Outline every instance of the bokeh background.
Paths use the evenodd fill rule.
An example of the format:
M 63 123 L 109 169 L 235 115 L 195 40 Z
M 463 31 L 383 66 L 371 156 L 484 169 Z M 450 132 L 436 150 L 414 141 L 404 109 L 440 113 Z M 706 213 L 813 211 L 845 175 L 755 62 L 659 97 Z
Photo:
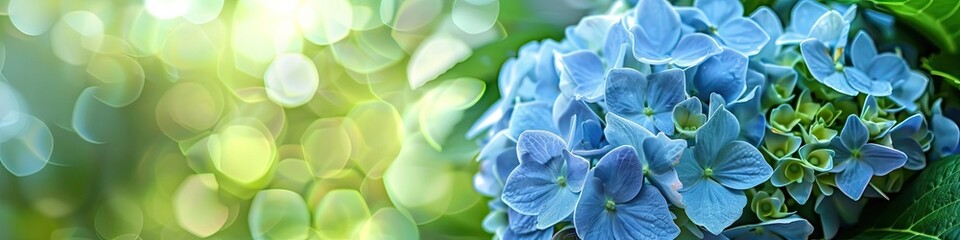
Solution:
M 527 41 L 563 37 L 564 27 L 575 23 L 586 14 L 603 12 L 612 0 L 92 0 L 0 0 L 0 164 L 0 239 L 343 239 L 404 239 L 491 238 L 479 228 L 488 206 L 472 187 L 477 143 L 463 137 L 475 118 L 499 96 L 495 83 L 500 65 Z

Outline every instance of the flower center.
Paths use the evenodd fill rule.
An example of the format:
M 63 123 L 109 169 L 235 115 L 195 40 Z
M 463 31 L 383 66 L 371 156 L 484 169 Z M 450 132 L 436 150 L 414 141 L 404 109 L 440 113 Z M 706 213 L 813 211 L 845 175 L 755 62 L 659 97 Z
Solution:
M 860 159 L 861 155 L 862 155 L 860 150 L 858 149 L 856 150 L 851 151 L 851 154 L 854 158 L 859 159 Z
M 819 158 L 815 157 L 810 157 L 808 160 L 808 162 L 814 165 L 819 165 L 820 161 Z
M 768 204 L 762 204 L 761 207 L 761 211 L 764 212 L 768 212 L 772 210 L 772 206 L 771 206 Z
M 652 116 L 654 114 L 654 110 L 653 109 L 649 107 L 645 107 L 643 111 L 643 113 L 647 116 Z
M 786 153 L 782 150 L 778 150 L 777 149 L 776 154 L 779 157 L 783 157 L 785 154 Z
M 799 166 L 795 164 L 791 164 L 788 168 L 789 171 L 794 172 L 799 172 L 801 170 Z
M 615 211 L 616 209 L 616 204 L 612 199 L 608 199 L 606 202 L 605 207 L 607 211 Z
M 703 173 L 705 177 L 712 177 L 714 174 L 713 170 L 710 168 L 706 168 Z
M 565 187 L 567 182 L 564 176 L 559 176 L 557 179 L 557 184 L 562 187 Z
M 714 26 L 710 26 L 708 31 L 713 34 L 718 34 L 718 28 Z
M 838 72 L 842 72 L 844 68 L 843 64 L 842 64 L 838 62 L 834 64 L 836 65 L 834 66 L 836 71 Z

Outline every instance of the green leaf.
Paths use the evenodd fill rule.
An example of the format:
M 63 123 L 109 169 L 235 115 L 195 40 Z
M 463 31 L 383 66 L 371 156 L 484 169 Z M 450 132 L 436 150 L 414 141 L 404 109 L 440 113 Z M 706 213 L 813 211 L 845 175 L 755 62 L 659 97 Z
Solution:
M 856 239 L 960 239 L 960 173 L 960 156 L 952 156 L 933 162 L 910 184 L 910 187 L 903 192 L 886 207 L 886 211 L 876 218 L 876 224 L 854 238 Z
M 955 87 L 960 88 L 960 68 L 955 67 L 960 63 L 960 55 L 950 54 L 934 54 L 923 60 L 923 68 L 929 70 L 932 75 L 939 76 Z
M 897 20 L 902 20 L 916 28 L 920 29 L 923 34 L 928 38 L 934 41 L 944 52 L 953 53 L 957 52 L 960 41 L 960 7 L 960 0 L 872 0 L 872 2 L 881 8 L 888 10 L 897 16 Z

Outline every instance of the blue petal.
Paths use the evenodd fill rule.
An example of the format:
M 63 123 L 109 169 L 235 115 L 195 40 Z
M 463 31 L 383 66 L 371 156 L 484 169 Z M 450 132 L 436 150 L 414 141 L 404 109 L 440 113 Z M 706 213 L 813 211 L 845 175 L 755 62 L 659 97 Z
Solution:
M 746 101 L 740 101 L 731 103 L 728 107 L 733 114 L 738 117 L 741 126 L 740 139 L 741 139 L 755 146 L 759 145 L 766 132 L 766 119 L 760 108 L 761 98 L 758 94 L 761 92 L 761 88 L 754 88 L 753 92 L 755 96 Z
M 692 33 L 684 36 L 680 39 L 675 48 L 670 54 L 672 58 L 672 63 L 680 67 L 688 67 L 696 65 L 702 62 L 709 57 L 719 54 L 724 51 L 714 39 L 704 34 L 698 33 Z
M 741 52 L 745 55 L 750 56 L 758 54 L 770 39 L 770 37 L 758 24 L 747 18 L 739 17 L 733 19 L 721 26 L 718 31 L 718 34 L 723 43 L 727 46 Z
M 671 239 L 675 238 L 679 235 L 680 230 L 673 221 L 673 215 L 669 210 L 667 203 L 657 190 L 646 185 L 635 198 L 628 202 L 618 203 L 616 215 L 618 221 L 614 221 L 614 235 L 619 239 L 653 239 L 662 238 Z
M 522 162 L 509 176 L 503 190 L 501 198 L 504 202 L 513 209 L 525 215 L 536 215 L 540 214 L 542 209 L 559 195 L 574 193 L 560 188 L 556 182 L 558 176 L 554 176 L 546 165 L 532 161 Z
M 714 25 L 707 17 L 702 10 L 694 7 L 675 7 L 684 25 L 686 25 L 692 28 L 698 32 L 702 32 L 709 31 L 710 27 Z
M 546 40 L 541 46 L 538 53 L 539 57 L 535 69 L 537 78 L 536 95 L 536 100 L 547 101 L 553 99 L 560 95 L 559 82 L 559 77 L 556 69 L 553 52 L 560 46 L 552 40 Z
M 518 167 L 520 162 L 516 153 L 518 151 L 514 150 L 510 152 L 504 152 L 496 158 L 496 162 L 494 166 L 496 180 L 500 182 L 500 184 L 504 184 L 511 173 Z
M 488 232 L 493 233 L 502 228 L 506 228 L 507 224 L 507 215 L 504 211 L 499 211 L 491 210 L 484 218 L 481 224 L 484 231 Z
M 629 32 L 632 40 L 633 47 L 632 48 L 633 52 L 632 52 L 637 61 L 647 64 L 657 65 L 669 63 L 672 60 L 670 54 L 676 44 L 676 40 L 669 40 L 674 43 L 669 48 L 662 46 L 648 35 L 643 28 L 636 26 L 629 28 Z
M 574 34 L 580 38 L 586 40 L 586 49 L 596 52 L 602 48 L 603 41 L 611 27 L 615 23 L 619 22 L 620 17 L 615 17 L 612 15 L 595 15 L 583 17 L 574 29 Z
M 768 41 L 760 51 L 759 56 L 766 62 L 773 62 L 779 52 L 780 46 L 774 42 L 783 34 L 783 27 L 781 21 L 774 11 L 765 6 L 761 6 L 749 17 L 754 21 L 766 32 L 769 37 Z
M 753 187 L 762 183 L 769 179 L 772 174 L 773 169 L 766 162 L 762 154 L 753 146 L 748 143 L 741 141 L 733 141 L 722 148 L 717 155 L 715 164 L 711 166 L 706 166 L 713 168 L 714 179 L 723 185 L 730 188 L 743 190 Z
M 480 162 L 478 172 L 474 175 L 473 182 L 474 189 L 482 195 L 487 196 L 496 196 L 500 194 L 501 188 L 501 184 L 496 178 L 494 174 L 494 169 L 495 161 L 484 161 Z
M 611 26 L 606 37 L 602 52 L 608 66 L 612 66 L 620 59 L 624 57 L 620 51 L 623 44 L 630 45 L 631 42 L 630 35 L 622 21 L 620 21 Z M 617 67 L 621 66 L 613 66 Z
M 555 133 L 559 131 L 551 118 L 552 114 L 552 108 L 549 103 L 543 102 L 529 102 L 525 103 L 521 103 L 516 105 L 509 122 L 510 136 L 517 139 L 523 132 L 531 130 L 542 130 Z
M 536 224 L 536 216 L 522 214 L 512 209 L 508 209 L 507 211 L 509 227 L 513 232 L 522 234 L 537 231 Z
M 812 39 L 802 42 L 800 47 L 802 55 L 808 69 L 815 79 L 821 82 L 825 82 L 828 77 L 832 76 L 837 72 L 835 64 L 830 55 L 829 51 L 823 43 L 818 40 Z
M 505 239 L 528 240 L 546 240 L 550 239 L 553 233 L 553 229 L 549 229 L 539 230 L 527 233 L 517 233 L 509 229 L 505 229 L 501 234 L 501 239 Z
M 853 87 L 850 81 L 845 73 L 841 73 L 837 72 L 827 77 L 823 81 L 824 85 L 840 93 L 851 96 L 855 96 L 859 93 L 858 90 Z
M 892 92 L 892 87 L 889 81 L 873 79 L 865 73 L 856 68 L 847 67 L 844 72 L 849 85 L 858 91 L 873 96 L 889 96 Z
M 567 191 L 559 191 L 552 198 L 543 205 L 541 210 L 537 216 L 537 229 L 545 229 L 553 227 L 556 224 L 568 218 L 573 212 L 580 194 Z
M 645 93 L 640 93 L 647 95 L 640 100 L 646 100 L 650 104 L 654 114 L 666 116 L 655 118 L 658 130 L 666 133 L 672 136 L 674 128 L 672 122 L 672 112 L 675 106 L 687 98 L 685 90 L 685 78 L 682 70 L 676 69 L 673 69 L 661 72 L 654 73 L 648 76 L 649 86 Z
M 846 149 L 853 150 L 858 150 L 868 142 L 869 136 L 869 132 L 865 125 L 861 121 L 855 114 L 850 114 L 847 119 L 844 126 L 840 134 L 840 140 L 843 145 Z
M 566 135 L 571 133 L 574 129 L 570 129 L 573 127 L 579 127 L 579 123 L 591 120 L 598 122 L 601 121 L 594 111 L 587 106 L 584 102 L 567 98 L 563 96 L 558 96 L 553 107 L 553 119 L 560 133 Z M 576 116 L 576 123 L 571 123 L 571 117 Z M 570 140 L 572 136 L 565 136 L 565 139 Z M 575 144 L 579 142 L 568 142 L 568 144 Z
M 662 133 L 660 133 L 655 137 L 647 139 L 643 142 L 643 151 L 650 170 L 655 173 L 660 173 L 668 171 L 672 171 L 674 165 L 678 164 L 687 145 L 686 141 L 681 139 L 671 139 Z
M 734 239 L 808 239 L 815 229 L 807 220 L 799 217 L 789 217 L 787 218 L 770 220 L 762 223 L 741 226 L 729 229 L 723 232 L 724 236 Z M 769 238 L 758 237 L 758 233 Z
M 738 0 L 698 0 L 694 2 L 694 7 L 701 9 L 709 20 L 716 25 L 722 25 L 736 18 L 742 17 L 744 13 L 742 3 Z
M 926 159 L 925 152 L 922 146 L 915 140 L 908 138 L 893 139 L 893 145 L 897 147 L 895 148 L 907 155 L 907 160 L 903 167 L 904 168 L 917 171 L 922 170 L 926 165 Z
M 681 192 L 686 208 L 686 213 L 691 221 L 706 228 L 710 232 L 714 234 L 720 234 L 723 229 L 729 226 L 739 219 L 747 202 L 746 196 L 742 191 L 729 189 L 712 180 L 702 180 L 695 184 L 689 185 L 685 182 L 685 187 Z
M 864 162 L 858 161 L 848 161 L 848 163 L 843 171 L 839 173 L 835 176 L 835 180 L 838 187 L 843 193 L 855 201 L 859 200 L 865 189 L 869 181 L 873 175 L 874 171 L 870 165 Z
M 910 71 L 905 61 L 900 57 L 891 53 L 884 53 L 874 58 L 869 68 L 866 69 L 866 74 L 877 81 L 891 82 L 909 77 Z
M 715 162 L 722 148 L 726 147 L 728 143 L 734 140 L 738 137 L 740 130 L 739 124 L 735 116 L 724 108 L 719 108 L 698 131 L 696 138 L 695 157 L 699 165 L 706 167 L 716 166 L 721 163 Z
M 827 13 L 819 17 L 810 30 L 809 37 L 817 39 L 824 43 L 829 47 L 836 47 L 845 45 L 847 35 L 845 34 L 849 29 L 849 25 L 837 11 L 830 11 Z
M 809 33 L 815 22 L 818 18 L 829 11 L 828 7 L 820 3 L 809 0 L 802 0 L 792 9 L 791 13 L 790 30 L 794 32 L 800 33 L 805 35 Z
M 732 102 L 738 99 L 746 90 L 746 75 L 748 63 L 747 57 L 733 50 L 725 50 L 720 54 L 709 58 L 700 65 L 693 80 L 693 84 L 698 93 L 698 97 L 704 99 L 709 98 L 711 93 L 716 93 L 721 95 L 726 102 Z
M 564 155 L 565 165 L 559 169 L 561 171 L 566 170 L 565 176 L 566 182 L 566 189 L 567 189 L 573 192 L 581 192 L 587 173 L 590 168 L 590 162 L 582 157 L 574 155 L 568 151 L 564 151 Z
M 687 187 L 698 183 L 701 181 L 706 181 L 707 179 L 703 176 L 704 171 L 703 167 L 699 164 L 697 160 L 694 156 L 694 148 L 688 148 L 683 154 L 679 163 L 676 167 L 676 171 L 684 189 L 689 188 Z
M 606 115 L 606 121 L 607 125 L 604 132 L 611 146 L 620 146 L 627 145 L 632 146 L 639 151 L 641 156 L 643 156 L 642 147 L 643 141 L 646 139 L 654 136 L 652 133 L 639 125 L 616 114 L 611 112 Z
M 815 181 L 815 177 L 812 171 L 808 170 L 804 172 L 803 182 L 792 184 L 786 186 L 789 194 L 796 200 L 798 204 L 802 205 L 807 202 L 812 191 L 813 184 Z
M 850 48 L 849 55 L 853 66 L 862 69 L 867 69 L 873 61 L 877 54 L 877 50 L 873 40 L 870 35 L 865 32 L 861 30 L 857 35 L 854 40 Z
M 503 120 L 506 112 L 505 104 L 503 99 L 499 99 L 491 105 L 478 119 L 470 128 L 467 132 L 467 138 L 471 139 L 476 137 L 480 134 L 491 129 L 495 125 Z
M 631 146 L 620 146 L 611 151 L 601 158 L 594 169 L 594 177 L 603 181 L 604 193 L 616 202 L 625 202 L 635 198 L 643 185 L 643 175 L 638 173 L 643 173 L 643 167 L 640 161 L 637 151 Z
M 569 97 L 576 99 L 583 99 L 592 102 L 600 99 L 603 93 L 604 69 L 602 61 L 595 53 L 584 50 L 580 50 L 572 53 L 556 56 L 556 66 L 560 75 L 559 86 L 562 92 Z
M 517 149 L 518 157 L 521 163 L 526 162 L 536 162 L 542 164 L 547 164 L 547 162 L 555 158 L 562 157 L 565 150 L 565 143 L 560 137 L 553 133 L 539 130 L 531 130 L 520 134 L 517 143 Z
M 933 110 L 932 123 L 933 130 L 935 137 L 933 141 L 933 149 L 935 156 L 940 157 L 955 153 L 958 147 L 958 142 L 960 142 L 960 129 L 955 122 L 943 115 L 941 105 L 943 99 L 938 99 L 934 104 Z
M 636 70 L 629 68 L 616 68 L 609 71 L 606 78 L 605 101 L 607 105 L 607 111 L 630 117 L 634 115 L 643 115 L 644 108 L 646 107 L 648 88 L 648 78 Z
M 904 107 L 907 111 L 912 112 L 916 110 L 917 108 L 916 100 L 918 99 L 926 92 L 929 80 L 924 74 L 916 71 L 912 71 L 909 78 L 893 83 L 893 91 L 889 97 L 891 99 L 896 103 Z
M 582 239 L 615 239 L 612 229 L 614 222 L 612 215 L 607 212 L 605 206 L 607 200 L 605 196 L 603 183 L 599 178 L 592 177 L 593 173 L 591 173 L 584 187 L 574 213 L 574 217 L 573 221 L 576 228 L 578 236 Z
M 894 170 L 903 166 L 907 160 L 907 155 L 898 150 L 881 145 L 871 143 L 863 146 L 861 150 L 861 159 L 870 165 L 874 172 L 874 175 L 882 176 L 887 174 Z
M 673 8 L 671 4 L 665 0 L 644 0 L 638 2 L 634 13 L 636 28 L 641 29 L 642 34 L 638 37 L 635 30 L 631 29 L 635 36 L 635 43 L 646 42 L 640 46 L 634 46 L 635 50 L 638 48 L 645 47 L 656 53 L 669 53 L 670 50 L 674 49 L 681 34 L 681 23 L 679 15 Z M 639 60 L 641 55 L 637 55 Z

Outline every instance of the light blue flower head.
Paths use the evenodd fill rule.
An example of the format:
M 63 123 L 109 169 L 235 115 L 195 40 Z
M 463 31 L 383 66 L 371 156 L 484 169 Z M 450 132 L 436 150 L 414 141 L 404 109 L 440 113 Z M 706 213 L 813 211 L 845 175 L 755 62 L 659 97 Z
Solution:
M 607 75 L 606 97 L 607 111 L 615 113 L 639 124 L 654 133 L 663 132 L 670 136 L 674 133 L 673 118 L 673 110 L 676 105 L 687 98 L 685 90 L 685 78 L 682 70 L 673 69 L 651 74 L 646 76 L 635 70 L 627 68 L 613 69 Z
M 710 99 L 710 95 L 715 93 L 720 95 L 725 102 L 733 102 L 739 99 L 747 90 L 747 75 L 749 60 L 746 56 L 734 50 L 728 49 L 724 49 L 720 54 L 710 57 L 697 67 L 695 76 L 693 77 L 692 84 L 697 97 L 701 99 Z
M 928 79 L 923 74 L 911 71 L 905 60 L 899 56 L 891 53 L 879 53 L 871 36 L 864 31 L 860 31 L 856 36 L 848 52 L 852 65 L 864 72 L 869 77 L 868 81 L 882 81 L 889 82 L 892 88 L 891 92 L 888 97 L 896 103 L 908 111 L 915 111 L 917 108 L 915 101 L 920 98 L 927 89 Z M 855 80 L 864 80 L 862 79 L 852 79 Z
M 667 203 L 656 189 L 644 184 L 643 174 L 638 174 L 644 170 L 638 155 L 632 146 L 622 146 L 613 150 L 599 160 L 595 168 L 589 173 L 574 215 L 574 223 L 579 237 L 583 239 L 672 239 L 679 235 L 680 230 L 673 221 L 673 215 L 668 209 Z
M 901 122 L 890 130 L 888 135 L 893 147 L 907 155 L 908 159 L 903 167 L 910 170 L 922 170 L 926 165 L 926 156 L 925 152 L 930 149 L 931 143 L 934 138 L 934 134 L 930 130 L 923 114 L 917 113 Z
M 687 215 L 691 221 L 706 228 L 711 233 L 718 234 L 740 217 L 747 200 L 746 195 L 742 190 L 754 187 L 768 180 L 772 173 L 772 169 L 765 161 L 759 150 L 749 143 L 737 140 L 740 130 L 736 117 L 722 106 L 711 111 L 708 121 L 697 131 L 695 147 L 686 151 L 677 168 L 683 187 L 681 191 Z
M 520 134 L 517 145 L 517 152 L 520 164 L 509 176 L 505 184 L 501 198 L 506 204 L 519 213 L 526 215 L 535 215 L 537 219 L 536 229 L 546 229 L 567 218 L 573 211 L 589 167 L 589 162 L 584 158 L 574 155 L 567 150 L 564 141 L 557 135 L 549 132 L 537 130 L 531 130 Z
M 860 199 L 870 180 L 874 175 L 879 176 L 885 175 L 898 168 L 902 167 L 907 161 L 907 156 L 901 151 L 882 145 L 868 142 L 870 135 L 867 128 L 856 115 L 849 115 L 839 137 L 835 138 L 831 141 L 831 148 L 835 153 L 834 159 L 835 167 L 830 171 L 837 173 L 835 177 L 838 188 L 847 196 L 855 201 Z
M 708 35 L 697 33 L 683 35 L 680 17 L 676 10 L 665 0 L 641 0 L 637 2 L 634 25 L 628 29 L 633 43 L 633 55 L 640 62 L 653 65 L 671 64 L 681 67 L 689 67 L 698 64 L 709 57 L 718 54 L 722 51 L 718 43 Z
M 742 3 L 738 0 L 698 0 L 694 2 L 694 7 L 680 7 L 677 10 L 684 24 L 691 27 L 698 32 L 705 33 L 713 37 L 725 46 L 738 51 L 748 56 L 757 55 L 770 39 L 770 36 L 765 32 L 763 28 L 751 19 L 743 16 L 744 12 Z

